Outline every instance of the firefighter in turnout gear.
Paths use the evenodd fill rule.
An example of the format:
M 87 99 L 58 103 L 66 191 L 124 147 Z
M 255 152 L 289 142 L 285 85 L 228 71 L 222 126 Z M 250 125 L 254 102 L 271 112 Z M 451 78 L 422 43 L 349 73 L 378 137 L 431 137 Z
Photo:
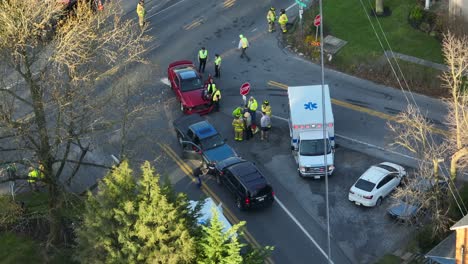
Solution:
M 287 31 L 286 25 L 288 22 L 288 18 L 285 12 L 286 12 L 283 8 L 281 11 L 281 15 L 279 17 L 278 23 L 279 23 L 283 33 L 286 33 Z
M 276 30 L 275 27 L 276 14 L 275 9 L 274 7 L 271 7 L 267 14 L 267 20 L 269 27 L 268 32 L 272 32 Z
M 269 102 L 268 100 L 264 100 L 261 107 L 261 111 L 266 113 L 266 115 L 268 115 L 271 119 L 272 114 L 271 105 L 270 107 Z
M 144 0 L 140 0 L 137 6 L 137 10 L 136 11 L 138 15 L 139 19 L 139 24 L 142 29 L 145 23 L 145 19 L 146 11 L 144 5 Z
M 243 139 L 243 132 L 245 129 L 245 125 L 242 117 L 240 116 L 238 117 L 237 117 L 233 120 L 232 125 L 234 129 L 234 133 L 235 135 L 234 139 L 237 141 L 242 141 Z

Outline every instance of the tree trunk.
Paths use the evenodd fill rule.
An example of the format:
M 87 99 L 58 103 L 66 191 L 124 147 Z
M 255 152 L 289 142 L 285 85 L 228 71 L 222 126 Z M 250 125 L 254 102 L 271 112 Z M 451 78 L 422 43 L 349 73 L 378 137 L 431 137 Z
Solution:
M 37 127 L 39 138 L 39 146 L 36 153 L 39 162 L 43 165 L 43 171 L 44 179 L 42 179 L 48 187 L 49 195 L 48 207 L 49 211 L 49 221 L 50 229 L 47 244 L 47 248 L 51 248 L 51 246 L 59 245 L 62 228 L 60 211 L 61 205 L 60 189 L 56 178 L 53 173 L 53 165 L 54 159 L 51 150 L 45 111 L 43 94 L 41 88 L 34 80 L 29 67 L 26 68 L 25 78 L 30 90 L 34 115 L 34 120 Z M 28 60 L 25 53 L 26 65 L 29 65 Z
M 452 155 L 450 170 L 451 179 L 454 181 L 455 181 L 457 174 L 457 166 L 458 160 L 462 157 L 466 155 L 468 155 L 468 147 L 463 147 L 465 148 L 460 149 Z
M 376 14 L 380 15 L 384 13 L 384 0 L 376 0 L 375 9 Z

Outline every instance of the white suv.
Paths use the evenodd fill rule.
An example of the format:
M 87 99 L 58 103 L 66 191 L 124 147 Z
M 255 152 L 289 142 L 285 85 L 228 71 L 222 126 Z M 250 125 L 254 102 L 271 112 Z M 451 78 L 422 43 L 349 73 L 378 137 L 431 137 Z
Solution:
M 369 207 L 378 206 L 382 203 L 383 198 L 393 191 L 400 183 L 402 179 L 406 176 L 406 171 L 402 166 L 388 162 L 384 162 L 372 166 L 365 172 L 359 178 L 350 189 L 348 197 L 349 200 L 357 205 L 361 205 Z

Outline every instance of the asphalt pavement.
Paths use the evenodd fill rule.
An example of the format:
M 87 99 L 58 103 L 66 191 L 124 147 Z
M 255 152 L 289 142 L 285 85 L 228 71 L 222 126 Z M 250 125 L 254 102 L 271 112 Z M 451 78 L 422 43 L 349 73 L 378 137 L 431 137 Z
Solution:
M 147 80 L 143 87 L 134 91 L 134 98 L 154 108 L 142 118 L 136 118 L 127 132 L 131 135 L 128 153 L 134 163 L 149 159 L 156 166 L 159 172 L 174 183 L 177 191 L 187 192 L 194 200 L 210 193 L 221 200 L 231 221 L 246 220 L 249 243 L 276 246 L 269 263 L 325 263 L 327 254 L 324 181 L 305 180 L 297 177 L 296 166 L 289 149 L 289 135 L 285 120 L 288 116 L 287 86 L 320 84 L 320 67 L 290 52 L 282 43 L 280 33 L 267 33 L 266 12 L 271 5 L 277 9 L 288 8 L 290 19 L 297 11 L 293 1 L 203 0 L 146 1 L 148 24 L 148 34 L 154 37 L 147 58 L 152 64 L 133 67 L 125 74 L 139 80 Z M 385 217 L 386 201 L 380 208 L 366 209 L 357 207 L 347 201 L 347 192 L 355 180 L 369 165 L 385 160 L 397 162 L 411 167 L 416 165 L 415 160 L 402 150 L 388 147 L 392 137 L 386 127 L 392 116 L 404 110 L 408 102 L 416 102 L 435 124 L 442 127 L 446 106 L 439 100 L 379 85 L 338 72 L 325 69 L 325 82 L 330 86 L 333 102 L 338 148 L 336 152 L 336 174 L 330 178 L 329 187 L 330 200 L 331 256 L 334 263 L 371 263 L 380 256 L 393 250 L 401 244 L 411 230 L 394 223 Z M 216 84 L 222 90 L 221 112 L 208 115 L 208 119 L 228 138 L 233 138 L 230 112 L 241 103 L 239 88 L 246 80 L 252 84 L 251 95 L 255 96 L 260 104 L 265 98 L 269 100 L 273 110 L 273 128 L 270 142 L 260 142 L 257 138 L 250 142 L 228 142 L 244 157 L 256 163 L 274 187 L 278 199 L 271 208 L 252 212 L 240 212 L 236 210 L 233 199 L 219 186 L 209 179 L 205 181 L 208 191 L 198 190 L 188 177 L 190 162 L 183 162 L 177 156 L 178 147 L 171 122 L 182 114 L 171 90 L 165 83 L 167 65 L 175 60 L 188 59 L 196 62 L 197 52 L 204 45 L 209 53 L 206 76 L 214 73 L 214 54 L 219 53 L 223 58 L 220 78 Z M 95 140 L 96 146 L 88 156 L 90 161 L 109 162 L 110 155 L 120 152 L 119 131 L 114 131 Z M 247 52 L 251 58 L 250 62 L 240 59 L 237 47 L 240 33 L 249 38 L 250 46 Z M 73 183 L 81 187 L 93 184 L 98 177 L 94 174 L 81 176 Z M 126 18 L 136 19 L 136 3 L 122 1 Z M 105 85 L 112 85 L 120 80 L 121 76 Z

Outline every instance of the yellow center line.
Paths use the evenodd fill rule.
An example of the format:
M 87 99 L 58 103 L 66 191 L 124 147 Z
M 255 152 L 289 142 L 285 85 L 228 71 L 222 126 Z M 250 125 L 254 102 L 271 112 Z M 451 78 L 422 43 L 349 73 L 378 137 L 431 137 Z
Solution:
M 181 159 L 178 156 L 167 144 L 158 143 L 161 148 L 171 157 L 185 174 L 193 181 L 196 181 L 193 175 L 193 171 L 191 167 Z M 217 203 L 222 202 L 221 198 L 214 193 L 203 181 L 202 183 L 202 191 L 208 196 L 212 197 L 216 204 Z M 244 235 L 247 241 L 255 247 L 260 248 L 260 245 L 251 234 L 245 226 L 243 229 Z M 234 224 L 241 222 L 227 207 L 222 204 L 223 211 L 228 219 Z M 274 263 L 271 258 L 267 258 L 266 263 Z
M 197 19 L 196 19 L 189 24 L 188 24 L 183 27 L 185 30 L 189 30 L 194 28 L 200 25 L 203 20 L 203 18 L 199 18 Z
M 224 3 L 223 2 L 225 8 L 227 8 L 231 7 L 235 4 L 236 0 L 225 0 Z
M 341 106 L 356 111 L 365 113 L 369 115 L 378 117 L 382 119 L 388 120 L 400 123 L 402 122 L 398 120 L 396 116 L 384 113 L 364 107 L 353 104 L 347 102 L 332 98 L 331 101 L 333 104 Z M 432 127 L 431 130 L 432 132 L 445 136 L 449 136 L 450 134 L 446 131 L 440 128 L 434 127 Z M 271 81 L 271 80 L 267 82 L 268 85 L 278 87 L 287 90 L 288 86 L 284 84 L 273 81 Z

